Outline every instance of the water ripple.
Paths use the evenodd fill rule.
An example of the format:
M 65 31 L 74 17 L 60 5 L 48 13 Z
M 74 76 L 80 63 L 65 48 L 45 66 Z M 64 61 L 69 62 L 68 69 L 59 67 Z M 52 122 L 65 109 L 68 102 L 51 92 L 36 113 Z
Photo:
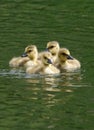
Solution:
M 78 71 L 71 73 L 67 73 L 65 72 L 60 74 L 52 75 L 35 74 L 26 74 L 24 70 L 20 69 L 13 69 L 9 70 L 3 69 L 4 70 L 0 70 L 0 77 L 4 77 L 12 79 L 22 79 L 26 80 L 27 83 L 34 84 L 40 84 L 48 87 L 45 87 L 46 91 L 61 91 L 56 87 L 59 86 L 64 86 L 62 87 L 67 86 L 76 88 L 81 87 L 88 87 L 88 84 L 84 83 L 83 80 L 83 73 L 82 73 L 79 71 Z M 70 88 L 68 91 L 65 92 L 71 92 Z M 52 88 L 50 88 L 47 86 L 52 86 Z

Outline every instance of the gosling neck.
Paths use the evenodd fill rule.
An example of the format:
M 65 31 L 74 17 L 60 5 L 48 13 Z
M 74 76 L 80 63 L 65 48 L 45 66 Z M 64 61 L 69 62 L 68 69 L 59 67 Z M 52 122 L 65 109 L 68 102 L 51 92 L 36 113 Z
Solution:
M 65 64 L 66 62 L 66 60 L 60 60 L 60 64 Z
M 38 57 L 38 55 L 34 55 L 36 56 L 31 56 L 30 59 L 34 61 L 37 61 Z

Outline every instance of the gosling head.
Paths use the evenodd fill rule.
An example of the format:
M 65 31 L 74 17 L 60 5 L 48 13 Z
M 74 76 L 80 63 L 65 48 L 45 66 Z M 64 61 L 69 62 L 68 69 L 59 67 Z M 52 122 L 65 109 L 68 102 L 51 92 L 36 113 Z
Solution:
M 56 41 L 51 41 L 47 43 L 47 47 L 46 47 L 49 52 L 53 55 L 57 55 L 60 48 L 59 43 Z
M 43 64 L 46 65 L 52 64 L 52 56 L 50 52 L 45 52 L 42 54 L 42 58 L 41 56 Z
M 62 48 L 59 50 L 58 57 L 60 62 L 65 62 L 67 60 L 73 60 L 73 58 L 70 54 L 70 51 L 66 48 Z
M 36 58 L 38 58 L 38 51 L 36 46 L 34 45 L 30 45 L 26 47 L 25 50 L 25 51 L 22 55 L 22 57 L 28 57 L 32 60 Z

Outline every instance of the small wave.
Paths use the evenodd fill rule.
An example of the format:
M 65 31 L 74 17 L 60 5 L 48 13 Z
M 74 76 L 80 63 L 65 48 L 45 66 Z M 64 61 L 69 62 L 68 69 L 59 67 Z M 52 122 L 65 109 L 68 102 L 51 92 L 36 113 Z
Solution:
M 10 70 L 2 69 L 4 70 L 0 70 L 0 77 L 5 77 L 9 78 L 7 77 L 11 78 L 9 77 L 14 78 L 20 78 L 25 76 L 25 72 L 23 70 L 19 70 L 15 69 Z

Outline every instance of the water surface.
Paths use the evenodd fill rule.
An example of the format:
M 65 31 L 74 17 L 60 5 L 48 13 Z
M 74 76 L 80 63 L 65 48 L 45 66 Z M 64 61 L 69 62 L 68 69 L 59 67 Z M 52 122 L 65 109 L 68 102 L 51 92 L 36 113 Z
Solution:
M 81 1 L 83 0 L 62 0 L 59 1 L 55 0 L 47 0 L 49 1 L 41 0 L 1 0 L 0 3 L 0 96 L 0 130 L 32 130 L 83 130 L 93 130 L 94 128 L 93 121 L 94 123 L 94 104 L 93 106 L 94 98 L 94 77 L 93 79 L 94 71 L 94 8 L 94 1 L 87 0 Z M 34 44 L 37 45 L 39 51 L 44 50 L 48 41 L 53 41 L 51 40 L 55 40 L 59 42 L 61 47 L 67 47 L 71 51 L 71 55 L 75 57 L 80 60 L 82 66 L 80 71 L 75 72 L 71 73 L 63 73 L 59 75 L 39 75 L 35 74 L 31 75 L 27 75 L 24 70 L 11 69 L 8 64 L 10 59 L 14 56 L 20 56 L 23 52 L 25 47 L 30 44 Z

